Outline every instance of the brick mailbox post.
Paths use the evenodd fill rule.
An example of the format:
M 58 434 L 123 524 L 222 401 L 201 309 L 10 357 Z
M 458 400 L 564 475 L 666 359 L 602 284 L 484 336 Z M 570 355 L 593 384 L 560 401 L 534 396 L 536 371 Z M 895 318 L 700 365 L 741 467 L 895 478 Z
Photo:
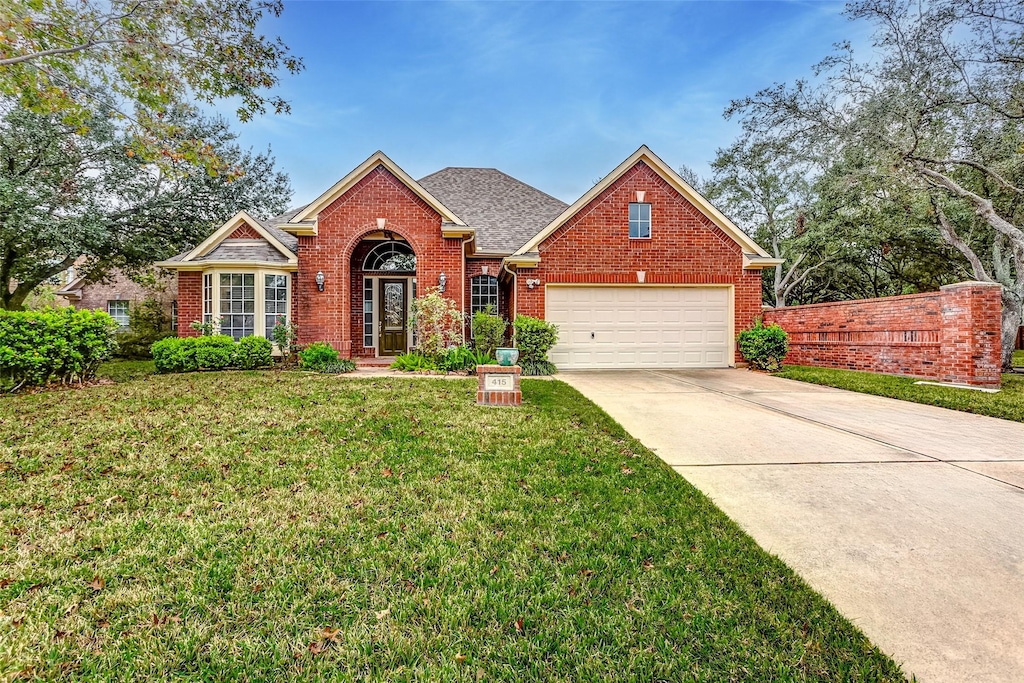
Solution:
M 477 404 L 493 406 L 521 406 L 520 374 L 522 369 L 518 366 L 480 365 L 476 369 L 478 381 Z

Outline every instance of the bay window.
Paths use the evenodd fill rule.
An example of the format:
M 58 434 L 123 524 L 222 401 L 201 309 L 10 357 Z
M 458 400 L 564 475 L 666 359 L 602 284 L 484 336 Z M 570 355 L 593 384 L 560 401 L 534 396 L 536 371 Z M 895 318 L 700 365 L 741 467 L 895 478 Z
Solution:
M 246 336 L 263 336 L 272 340 L 273 329 L 279 321 L 287 324 L 289 318 L 291 273 L 273 270 L 236 271 L 225 271 L 207 272 L 203 274 L 203 322 L 219 322 L 219 333 L 230 336 L 237 340 Z

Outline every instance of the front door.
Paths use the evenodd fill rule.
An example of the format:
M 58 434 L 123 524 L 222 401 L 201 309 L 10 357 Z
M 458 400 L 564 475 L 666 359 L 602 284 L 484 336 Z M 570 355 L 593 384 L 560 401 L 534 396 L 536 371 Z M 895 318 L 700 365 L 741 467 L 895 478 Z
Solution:
M 379 297 L 379 356 L 393 356 L 406 351 L 407 338 L 408 308 L 407 290 L 408 282 L 404 279 L 381 279 Z

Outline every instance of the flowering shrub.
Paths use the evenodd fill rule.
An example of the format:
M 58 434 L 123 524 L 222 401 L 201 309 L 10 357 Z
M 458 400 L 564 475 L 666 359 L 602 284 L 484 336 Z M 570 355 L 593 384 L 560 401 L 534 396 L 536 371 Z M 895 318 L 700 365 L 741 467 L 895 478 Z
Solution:
M 438 288 L 433 288 L 414 302 L 413 315 L 418 337 L 418 350 L 423 354 L 430 357 L 438 357 L 445 353 L 450 347 L 463 345 L 463 316 L 454 302 L 443 296 Z

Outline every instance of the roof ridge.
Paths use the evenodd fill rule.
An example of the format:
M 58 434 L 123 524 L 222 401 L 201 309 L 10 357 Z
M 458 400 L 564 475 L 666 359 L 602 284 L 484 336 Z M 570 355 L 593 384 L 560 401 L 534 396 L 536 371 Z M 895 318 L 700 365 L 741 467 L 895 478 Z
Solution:
M 524 187 L 537 192 L 565 206 L 569 206 L 569 203 L 557 198 L 541 189 L 522 180 L 498 168 L 494 167 L 456 166 L 447 166 L 417 180 L 420 183 L 444 172 L 450 170 L 475 170 L 492 171 L 505 177 Z

